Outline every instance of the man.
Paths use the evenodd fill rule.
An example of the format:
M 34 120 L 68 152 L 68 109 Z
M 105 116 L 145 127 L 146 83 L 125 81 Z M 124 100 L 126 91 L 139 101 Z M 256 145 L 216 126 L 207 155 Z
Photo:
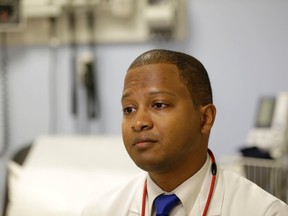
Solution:
M 165 215 L 190 216 L 211 215 L 233 216 L 237 215 L 254 216 L 271 215 L 288 216 L 288 210 L 287 205 L 244 178 L 228 171 L 216 167 L 213 154 L 208 149 L 208 143 L 210 132 L 216 116 L 216 109 L 213 103 L 212 92 L 208 75 L 203 65 L 196 59 L 183 53 L 165 50 L 151 50 L 139 56 L 130 66 L 125 78 L 122 100 L 123 113 L 122 134 L 126 150 L 137 166 L 146 171 L 118 190 L 106 195 L 97 202 L 93 203 L 83 212 L 83 216 L 90 216 Z M 166 202 L 170 202 L 168 207 L 163 205 L 163 200 L 171 200 Z M 158 196 L 162 194 L 175 194 L 170 196 Z M 158 213 L 164 209 L 166 213 Z

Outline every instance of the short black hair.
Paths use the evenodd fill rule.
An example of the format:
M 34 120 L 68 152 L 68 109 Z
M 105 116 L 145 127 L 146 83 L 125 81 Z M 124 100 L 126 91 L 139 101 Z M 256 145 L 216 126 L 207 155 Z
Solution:
M 209 76 L 205 68 L 201 62 L 195 58 L 187 54 L 179 52 L 169 50 L 159 49 L 155 49 L 146 52 L 142 54 L 135 59 L 130 66 L 128 70 L 141 66 L 152 64 L 164 63 L 176 65 L 178 69 L 181 80 L 185 83 L 190 94 L 193 102 L 196 107 L 213 103 L 212 89 L 210 81 Z

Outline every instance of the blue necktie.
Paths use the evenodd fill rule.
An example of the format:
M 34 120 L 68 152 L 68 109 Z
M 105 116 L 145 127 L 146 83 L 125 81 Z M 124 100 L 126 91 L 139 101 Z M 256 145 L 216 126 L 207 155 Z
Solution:
M 167 195 L 162 194 L 155 198 L 154 203 L 156 210 L 156 216 L 168 216 L 171 211 L 180 201 L 178 197 L 175 194 Z

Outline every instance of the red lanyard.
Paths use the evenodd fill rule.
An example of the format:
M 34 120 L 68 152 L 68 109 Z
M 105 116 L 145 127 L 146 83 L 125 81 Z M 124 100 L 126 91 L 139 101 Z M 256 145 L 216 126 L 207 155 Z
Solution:
M 212 161 L 211 170 L 212 174 L 212 178 L 210 186 L 210 188 L 207 200 L 205 206 L 202 216 L 206 216 L 209 208 L 210 204 L 214 189 L 215 185 L 217 169 L 216 161 L 214 156 L 211 150 L 209 149 L 208 148 L 208 152 Z M 144 186 L 142 198 L 142 205 L 141 216 L 145 216 L 146 203 L 147 189 L 147 179 L 144 184 Z

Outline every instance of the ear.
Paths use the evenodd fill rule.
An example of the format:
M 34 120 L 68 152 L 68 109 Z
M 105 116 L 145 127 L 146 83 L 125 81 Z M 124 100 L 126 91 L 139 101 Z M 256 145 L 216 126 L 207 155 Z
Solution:
M 216 107 L 212 104 L 208 104 L 204 106 L 203 106 L 200 108 L 202 119 L 201 118 L 202 122 L 201 132 L 204 134 L 209 134 L 212 127 L 214 123 L 216 116 Z

